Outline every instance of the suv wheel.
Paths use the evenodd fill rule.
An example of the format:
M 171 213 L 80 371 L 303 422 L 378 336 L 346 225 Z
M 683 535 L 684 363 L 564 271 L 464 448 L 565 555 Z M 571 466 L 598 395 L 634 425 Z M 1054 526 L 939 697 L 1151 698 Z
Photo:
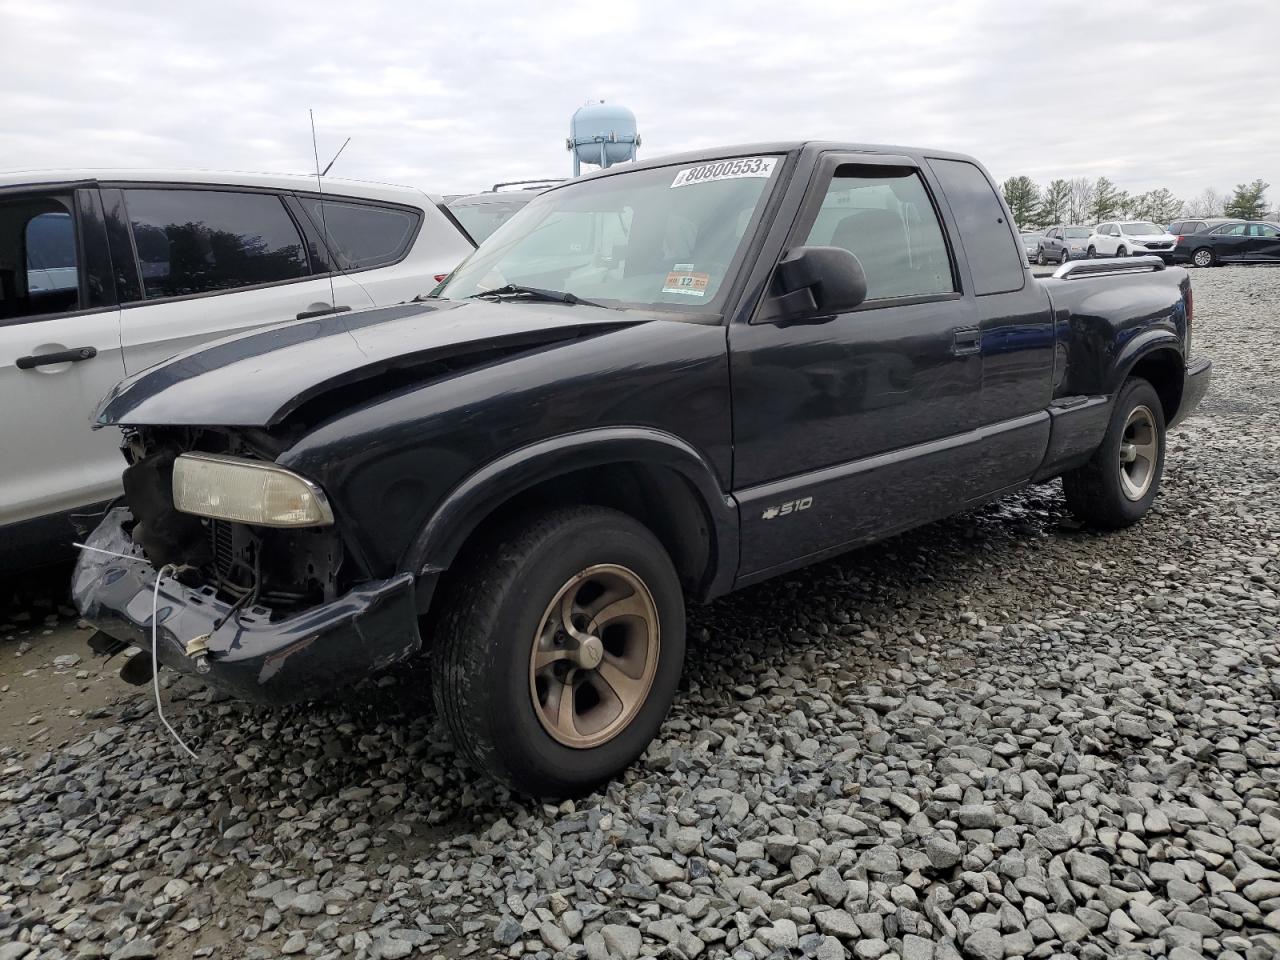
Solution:
M 1061 252 L 1059 262 L 1061 264 L 1066 264 L 1070 258 L 1070 254 L 1068 249 L 1064 247 Z
M 1042 266 L 1046 265 L 1046 259 L 1043 247 L 1038 247 L 1035 260 L 1036 264 Z
M 1116 252 L 1116 257 L 1125 257 L 1129 254 L 1124 246 L 1119 246 Z
M 1092 259 L 1096 258 L 1097 254 L 1096 249 L 1094 245 L 1089 245 L 1087 249 L 1087 258 Z
M 1148 512 L 1157 494 L 1163 470 L 1165 449 L 1165 422 L 1160 399 L 1153 386 L 1143 378 L 1130 378 L 1119 392 L 1104 439 L 1088 463 L 1062 476 L 1068 507 L 1082 520 L 1103 529 L 1119 529 L 1133 524 Z
M 1198 267 L 1206 268 L 1215 265 L 1215 255 L 1211 248 L 1203 247 L 1194 251 L 1192 258 L 1193 263 Z
M 678 575 L 655 535 L 626 514 L 599 506 L 554 509 L 511 527 L 461 560 L 467 573 L 445 599 L 432 650 L 433 695 L 459 749 L 472 764 L 523 793 L 568 797 L 585 793 L 622 771 L 642 752 L 658 730 L 674 697 L 683 664 L 685 633 L 683 598 Z

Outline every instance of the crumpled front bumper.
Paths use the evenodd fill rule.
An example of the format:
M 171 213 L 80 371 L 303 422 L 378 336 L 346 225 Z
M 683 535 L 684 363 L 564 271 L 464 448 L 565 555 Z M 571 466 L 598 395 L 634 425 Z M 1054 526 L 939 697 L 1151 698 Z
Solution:
M 262 608 L 249 608 L 214 631 L 213 626 L 230 612 L 230 605 L 217 598 L 211 587 L 191 588 L 168 576 L 161 582 L 158 611 L 158 659 L 162 664 L 246 701 L 281 703 L 317 698 L 415 654 L 420 648 L 412 574 L 405 573 L 386 580 L 363 583 L 337 599 L 273 622 Z M 83 550 L 73 573 L 72 596 L 82 616 L 108 635 L 150 650 L 151 620 L 156 571 L 122 527 L 132 518 L 126 507 L 112 509 L 89 538 L 86 545 L 136 558 L 131 559 Z M 185 654 L 188 640 L 208 633 L 207 673 L 199 673 L 195 659 Z

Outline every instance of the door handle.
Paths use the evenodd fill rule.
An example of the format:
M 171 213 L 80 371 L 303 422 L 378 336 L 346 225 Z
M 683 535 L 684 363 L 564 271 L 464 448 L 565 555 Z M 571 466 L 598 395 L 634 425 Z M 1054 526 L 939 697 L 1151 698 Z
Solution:
M 92 346 L 83 346 L 61 351 L 19 357 L 16 362 L 17 369 L 25 370 L 40 366 L 69 362 L 75 363 L 91 359 L 97 356 L 98 351 Z
M 340 305 L 342 306 L 327 307 L 320 309 L 303 311 L 296 314 L 296 320 L 304 320 L 326 315 L 348 312 L 352 309 L 349 305 Z
M 977 328 L 960 328 L 953 331 L 953 342 L 952 351 L 953 355 L 958 356 L 977 354 L 981 353 L 981 331 Z

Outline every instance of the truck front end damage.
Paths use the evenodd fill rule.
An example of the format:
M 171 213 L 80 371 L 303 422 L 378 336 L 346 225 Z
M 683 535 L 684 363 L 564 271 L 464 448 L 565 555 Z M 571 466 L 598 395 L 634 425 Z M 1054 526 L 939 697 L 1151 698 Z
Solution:
M 198 454 L 191 447 L 191 431 L 180 434 L 135 433 L 128 439 L 131 464 L 125 474 L 125 503 L 112 508 L 86 543 L 73 575 L 73 599 L 83 617 L 111 637 L 150 650 L 153 642 L 152 610 L 155 605 L 154 640 L 158 662 L 247 701 L 277 703 L 316 698 L 415 654 L 420 647 L 412 574 L 404 573 L 384 580 L 364 577 L 328 513 L 321 519 L 303 517 L 295 526 L 250 523 L 183 512 L 174 505 L 174 464 L 181 455 L 180 478 L 193 459 L 271 472 L 270 450 L 256 449 L 231 433 L 207 431 L 200 433 Z M 209 509 L 228 509 L 218 490 Z

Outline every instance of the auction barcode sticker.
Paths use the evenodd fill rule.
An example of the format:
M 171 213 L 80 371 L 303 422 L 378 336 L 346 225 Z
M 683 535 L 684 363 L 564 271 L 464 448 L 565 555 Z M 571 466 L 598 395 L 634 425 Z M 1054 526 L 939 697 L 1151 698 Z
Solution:
M 716 161 L 696 167 L 685 168 L 678 171 L 671 184 L 671 188 L 722 180 L 753 177 L 766 178 L 771 176 L 777 162 L 778 157 L 751 157 Z

